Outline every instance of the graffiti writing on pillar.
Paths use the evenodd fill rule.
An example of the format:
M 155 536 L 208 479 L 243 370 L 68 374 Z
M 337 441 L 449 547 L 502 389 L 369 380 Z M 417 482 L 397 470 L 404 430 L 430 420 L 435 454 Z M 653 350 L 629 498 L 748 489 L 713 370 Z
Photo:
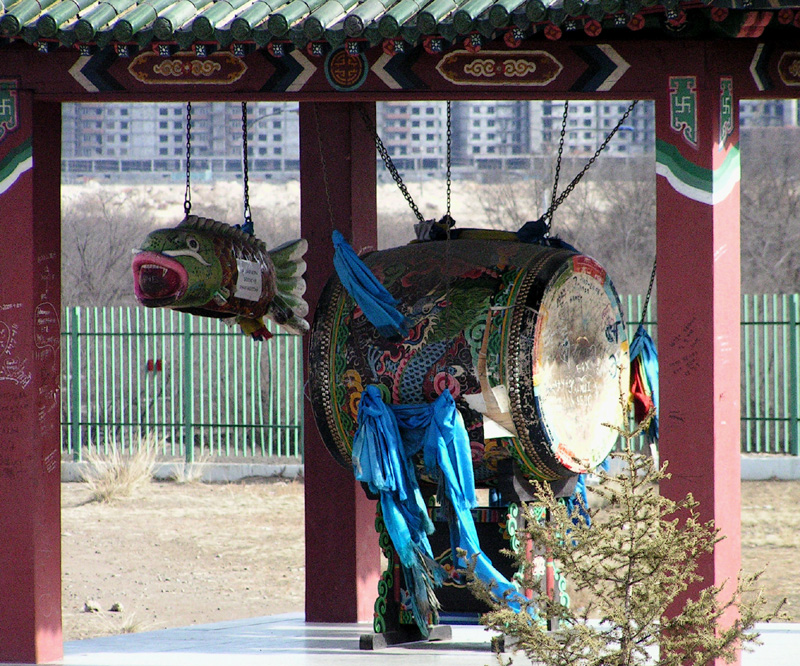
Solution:
M 720 83 L 720 129 L 719 144 L 720 150 L 724 149 L 726 145 L 728 137 L 733 133 L 733 94 L 732 96 L 733 81 L 731 77 L 722 77 Z
M 670 100 L 670 123 L 671 129 L 682 134 L 683 138 L 695 148 L 697 144 L 697 100 L 696 77 L 692 76 L 676 76 L 669 78 Z
M 14 80 L 4 79 L 0 79 L 0 141 L 2 141 L 7 133 L 16 130 L 18 126 L 18 113 L 17 82 Z
M 18 342 L 18 324 L 14 323 L 10 324 L 0 320 L 0 382 L 10 382 L 19 386 L 24 389 L 31 383 L 32 375 L 27 367 L 28 359 L 20 359 L 15 353 Z M 22 307 L 22 304 L 10 304 L 0 305 L 0 310 Z

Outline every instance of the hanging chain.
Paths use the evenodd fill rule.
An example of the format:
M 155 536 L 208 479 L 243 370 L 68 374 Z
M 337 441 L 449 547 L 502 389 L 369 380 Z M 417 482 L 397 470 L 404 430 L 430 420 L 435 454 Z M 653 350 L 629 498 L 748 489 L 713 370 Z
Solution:
M 242 114 L 242 139 L 243 179 L 243 198 L 244 196 L 243 211 L 244 221 L 243 228 L 246 232 L 252 234 L 253 230 L 252 218 L 249 197 L 249 170 L 248 147 L 247 106 L 247 101 L 241 102 Z
M 643 326 L 647 315 L 647 312 L 656 276 L 656 266 L 657 258 L 655 258 L 654 261 L 648 288 L 641 313 L 641 317 L 639 325 L 641 327 Z
M 322 171 L 324 187 L 330 222 L 333 228 L 334 223 L 334 218 L 327 172 L 327 168 L 322 144 L 320 124 L 318 109 L 318 104 L 314 102 L 313 107 L 319 153 Z
M 186 119 L 186 178 L 184 204 L 184 211 L 186 216 L 189 216 L 191 209 L 191 169 L 190 165 L 191 155 L 191 102 L 187 102 Z
M 557 199 L 557 191 L 560 174 L 566 130 L 569 108 L 569 100 L 565 101 L 559 141 L 552 193 L 551 198 L 551 204 Z M 545 214 L 546 230 L 545 235 L 549 235 L 549 231 L 552 224 L 553 216 L 555 209 L 551 207 Z
M 445 218 L 448 225 L 448 235 L 449 233 L 449 223 L 451 219 L 451 175 L 452 153 L 452 134 L 451 111 L 451 102 L 447 100 L 446 107 L 446 214 Z
M 634 100 L 617 123 L 582 169 L 556 199 L 552 201 L 549 208 L 541 218 L 548 220 L 548 231 L 550 226 L 549 221 L 552 221 L 553 213 L 558 206 L 565 200 L 578 184 L 585 174 L 591 167 L 603 151 L 635 107 L 638 103 L 638 100 Z
M 359 112 L 364 123 L 372 135 L 376 145 L 376 148 L 390 174 L 400 190 L 405 199 L 420 223 L 426 222 L 423 217 L 404 183 L 387 150 L 363 107 L 359 106 Z

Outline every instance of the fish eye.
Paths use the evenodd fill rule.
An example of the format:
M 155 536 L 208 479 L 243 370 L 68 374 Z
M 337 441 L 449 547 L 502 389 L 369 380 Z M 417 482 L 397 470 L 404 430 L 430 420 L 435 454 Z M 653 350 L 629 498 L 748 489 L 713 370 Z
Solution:
M 195 251 L 199 250 L 200 245 L 196 238 L 192 236 L 187 236 L 186 241 L 187 247 L 191 250 Z

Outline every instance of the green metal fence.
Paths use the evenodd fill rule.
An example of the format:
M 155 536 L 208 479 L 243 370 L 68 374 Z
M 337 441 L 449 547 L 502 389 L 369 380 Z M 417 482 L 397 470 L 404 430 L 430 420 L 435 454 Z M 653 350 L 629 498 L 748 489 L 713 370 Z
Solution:
M 741 427 L 742 451 L 748 453 L 799 455 L 800 436 L 800 294 L 778 294 L 760 295 L 744 294 L 742 298 L 741 318 L 742 370 L 741 393 Z M 627 296 L 622 298 L 630 340 L 641 316 L 642 296 Z M 645 321 L 653 323 L 648 328 L 651 335 L 656 339 L 655 315 L 649 311 Z
M 301 458 L 303 441 L 302 340 L 272 328 L 275 337 L 265 343 L 256 343 L 218 321 L 160 309 L 108 308 L 67 308 L 62 336 L 63 393 L 62 406 L 62 451 L 78 459 L 87 448 L 131 450 L 146 440 L 158 443 L 160 455 L 193 460 L 199 456 L 280 457 Z M 742 296 L 742 451 L 754 453 L 798 455 L 800 436 L 800 297 L 796 294 Z M 630 340 L 641 318 L 642 295 L 629 295 L 622 298 Z M 651 302 L 644 322 L 652 337 L 657 340 L 655 302 Z
M 744 295 L 742 308 L 742 450 L 754 453 L 773 453 L 798 455 L 798 442 L 800 438 L 800 405 L 798 399 L 798 328 L 800 311 L 798 294 L 774 294 L 770 295 Z
M 300 338 L 271 329 L 275 337 L 267 342 L 256 343 L 218 320 L 194 317 L 164 309 L 106 307 L 102 308 L 66 308 L 62 338 L 62 452 L 79 459 L 88 448 L 107 451 L 114 446 L 123 452 L 137 449 L 144 441 L 157 445 L 160 456 L 193 459 L 220 456 L 301 457 L 303 437 L 302 370 L 302 351 Z

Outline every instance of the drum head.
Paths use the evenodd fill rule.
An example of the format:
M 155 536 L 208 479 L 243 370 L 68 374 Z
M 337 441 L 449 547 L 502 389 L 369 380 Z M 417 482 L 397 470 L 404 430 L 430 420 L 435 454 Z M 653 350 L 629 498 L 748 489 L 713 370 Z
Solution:
M 535 323 L 532 355 L 518 360 L 530 365 L 533 400 L 549 452 L 561 466 L 573 473 L 588 472 L 605 459 L 618 437 L 617 427 L 622 424 L 629 381 L 628 344 L 616 294 L 604 270 L 590 258 L 578 255 L 569 258 L 552 277 L 542 295 Z

